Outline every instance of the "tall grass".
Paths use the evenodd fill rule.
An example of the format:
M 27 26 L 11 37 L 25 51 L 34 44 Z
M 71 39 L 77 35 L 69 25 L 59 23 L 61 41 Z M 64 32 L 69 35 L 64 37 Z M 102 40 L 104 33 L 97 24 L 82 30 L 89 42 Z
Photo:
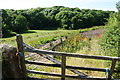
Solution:
M 74 34 L 71 36 L 69 36 L 68 40 L 59 45 L 55 48 L 56 51 L 65 52 L 67 52 L 79 54 L 95 55 L 105 55 L 101 53 L 101 48 L 99 44 L 99 42 L 100 38 L 96 36 L 97 37 L 91 37 L 93 38 L 89 37 L 90 36 L 83 38 L 85 37 L 83 37 L 79 34 Z M 66 63 L 67 61 L 67 65 L 77 66 L 86 67 L 102 68 L 106 68 L 110 66 L 106 65 L 107 61 L 101 60 L 96 60 L 92 59 L 94 60 L 88 59 L 72 58 L 68 57 Z M 106 74 L 102 72 L 92 71 L 80 71 L 83 72 L 90 76 L 105 77 L 106 75 Z M 56 56 L 57 59 L 61 59 L 61 57 L 60 56 Z M 68 71 L 67 73 L 69 73 Z

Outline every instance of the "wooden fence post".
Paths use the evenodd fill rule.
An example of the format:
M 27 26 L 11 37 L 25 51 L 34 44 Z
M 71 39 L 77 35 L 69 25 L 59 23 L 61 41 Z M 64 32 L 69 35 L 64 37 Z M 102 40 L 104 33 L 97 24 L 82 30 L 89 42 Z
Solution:
M 65 40 L 69 37 L 65 36 Z
M 19 64 L 19 58 L 16 56 L 17 50 L 16 48 L 10 45 L 6 44 L 2 45 L 0 45 L 0 51 L 2 51 L 2 60 L 3 58 L 2 63 L 2 80 L 6 80 L 7 78 L 7 80 L 11 79 L 15 80 L 23 78 L 22 77 L 22 75 Z
M 49 42 L 51 48 L 53 45 L 53 43 L 51 42 Z
M 65 80 L 65 74 L 66 70 L 65 72 L 66 62 L 66 55 L 62 55 L 62 59 L 61 68 L 61 80 Z
M 61 36 L 60 41 L 61 44 L 63 40 Z
M 108 80 L 111 80 L 112 74 L 113 74 L 116 63 L 116 60 L 112 60 L 111 69 L 110 67 L 110 72 L 108 74 Z
M 25 62 L 24 52 L 23 47 L 24 49 L 23 44 L 23 40 L 21 35 L 17 34 L 16 38 L 18 50 L 18 53 L 20 57 L 20 61 L 21 71 L 23 75 L 23 78 L 27 78 L 27 74 Z

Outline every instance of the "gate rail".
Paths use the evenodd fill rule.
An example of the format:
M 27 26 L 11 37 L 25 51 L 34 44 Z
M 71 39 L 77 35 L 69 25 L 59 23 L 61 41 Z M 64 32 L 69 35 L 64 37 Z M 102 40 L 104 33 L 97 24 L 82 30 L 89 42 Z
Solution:
M 25 65 L 24 62 L 27 64 L 41 65 L 44 66 L 59 67 L 61 68 L 61 74 L 50 73 L 38 71 L 30 70 L 26 70 L 27 72 L 37 74 L 48 75 L 52 76 L 56 76 L 61 77 L 61 80 L 65 80 L 65 77 L 67 77 L 79 79 L 92 79 L 96 80 L 94 79 L 110 80 L 113 78 L 111 77 L 113 73 L 119 73 L 120 71 L 113 70 L 115 69 L 116 62 L 119 61 L 120 61 L 120 57 L 115 57 L 105 56 L 101 56 L 87 55 L 81 54 L 71 53 L 67 53 L 61 52 L 51 51 L 36 49 L 32 47 L 32 48 L 25 46 L 27 47 L 23 47 L 23 40 L 21 35 L 17 35 L 17 39 L 15 40 L 17 40 L 18 48 L 19 52 L 22 52 L 23 54 L 22 63 L 23 61 L 23 71 L 26 69 L 26 66 L 24 66 Z M 110 69 L 108 69 L 108 77 L 104 78 L 91 77 L 83 76 L 77 76 L 69 75 L 65 75 L 66 71 L 65 70 L 69 68 L 72 69 L 86 70 L 97 71 L 106 72 L 106 69 L 98 68 L 82 67 L 74 66 L 70 66 L 66 65 L 66 57 L 75 57 L 80 58 L 91 59 L 104 60 L 108 60 L 112 61 Z M 42 63 L 30 61 L 28 61 L 26 60 L 25 62 L 24 51 L 27 52 L 36 53 L 41 55 L 42 54 L 54 55 L 58 55 L 62 57 L 61 60 L 62 58 L 61 62 L 62 60 L 61 64 L 52 64 Z

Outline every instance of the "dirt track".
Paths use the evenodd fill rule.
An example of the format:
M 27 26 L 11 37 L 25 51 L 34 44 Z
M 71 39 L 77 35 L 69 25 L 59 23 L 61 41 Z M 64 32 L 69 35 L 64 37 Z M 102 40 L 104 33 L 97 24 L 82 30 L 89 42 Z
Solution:
M 83 37 L 92 37 L 100 35 L 106 30 L 102 28 L 100 29 L 98 29 L 94 30 L 81 33 Z

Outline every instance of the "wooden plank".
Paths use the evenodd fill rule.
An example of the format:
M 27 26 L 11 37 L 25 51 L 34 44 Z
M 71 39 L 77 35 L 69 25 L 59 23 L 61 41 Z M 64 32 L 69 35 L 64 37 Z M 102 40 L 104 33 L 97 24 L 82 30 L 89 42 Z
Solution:
M 93 77 L 84 77 L 78 76 L 66 75 L 65 77 L 78 79 L 83 79 L 87 80 L 85 79 L 90 80 L 106 80 L 106 78 Z M 36 74 L 40 74 L 45 75 L 54 76 L 61 77 L 61 74 L 51 73 L 49 73 L 41 71 L 29 70 L 27 70 L 27 72 Z
M 61 77 L 61 75 L 59 74 L 53 73 L 49 73 L 41 71 L 29 70 L 27 70 L 27 72 L 36 74 L 40 74 L 45 75 L 54 76 Z
M 66 70 L 65 72 L 66 68 L 65 70 L 66 64 L 66 56 L 64 55 L 62 55 L 62 59 L 61 68 L 61 80 L 65 80 L 65 74 Z
M 25 58 L 31 57 L 37 54 L 35 54 L 34 52 L 34 54 L 30 54 L 25 56 Z
M 85 67 L 73 66 L 66 66 L 66 68 L 75 69 L 84 70 L 97 71 L 106 72 L 106 69 L 101 68 L 97 68 Z
M 106 72 L 106 69 L 100 68 L 96 68 L 84 67 L 72 66 L 67 66 L 66 64 L 66 68 L 69 69 L 73 69 L 86 70 L 97 71 Z M 39 65 L 46 66 L 55 67 L 59 67 L 60 69 L 61 65 L 59 64 L 53 64 L 43 63 L 31 61 L 27 61 L 26 59 L 26 63 L 29 64 Z M 119 73 L 120 71 L 113 70 L 115 71 L 113 72 Z
M 39 54 L 43 54 L 56 55 L 65 55 L 69 57 L 73 57 L 84 58 L 94 59 L 107 60 L 116 60 L 120 61 L 120 57 L 115 57 L 105 56 L 101 56 L 87 55 L 74 53 L 66 53 L 62 52 L 50 51 L 37 49 L 32 50 L 30 49 L 25 49 L 25 51 Z
M 62 40 L 64 39 L 60 38 L 60 42 L 64 41 Z
M 60 62 L 53 58 L 49 56 L 42 54 L 38 54 L 45 58 L 57 64 L 60 64 L 61 66 L 61 62 Z M 88 76 L 84 74 L 83 73 L 76 70 L 70 69 L 68 67 L 68 70 L 72 71 L 74 73 L 79 75 L 79 76 L 83 75 L 81 76 Z
M 111 80 L 112 74 L 113 74 L 116 63 L 116 60 L 112 60 L 111 69 L 110 67 L 110 72 L 108 74 L 108 80 Z
M 62 63 L 53 58 L 49 56 L 42 54 L 38 54 L 41 56 L 57 64 L 61 64 Z M 79 71 L 72 69 L 67 69 L 69 70 L 76 74 L 80 76 L 82 75 L 83 76 L 87 76 L 87 75 Z M 24 45 L 25 47 L 30 49 L 34 49 L 34 48 L 24 43 Z
M 61 67 L 61 65 L 59 64 L 53 64 L 43 63 L 31 61 L 26 60 L 26 62 L 25 60 L 26 64 L 30 64 L 39 65 L 45 66 L 56 67 Z
M 18 34 L 16 37 L 17 44 L 18 52 L 19 53 L 21 53 L 19 57 L 20 57 L 20 63 L 21 71 L 23 75 L 23 78 L 27 78 L 27 75 L 25 63 L 24 50 L 22 49 L 24 49 L 23 45 L 23 41 L 22 36 Z
M 66 39 L 69 37 L 65 36 L 65 40 Z

